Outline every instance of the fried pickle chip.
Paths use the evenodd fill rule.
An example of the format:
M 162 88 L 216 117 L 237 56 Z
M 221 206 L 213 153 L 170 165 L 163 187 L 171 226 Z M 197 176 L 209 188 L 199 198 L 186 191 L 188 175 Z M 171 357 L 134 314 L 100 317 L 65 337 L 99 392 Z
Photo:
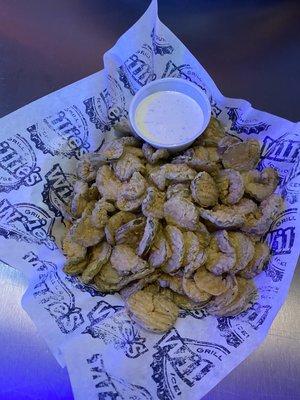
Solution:
M 149 267 L 148 263 L 141 258 L 135 254 L 134 250 L 129 246 L 124 244 L 119 244 L 114 247 L 112 251 L 110 260 L 112 267 L 116 269 L 119 274 L 125 276 L 125 275 L 134 274 L 143 271 Z
M 220 141 L 224 138 L 225 134 L 224 128 L 223 127 L 219 120 L 213 117 L 211 117 L 210 121 L 207 127 L 203 133 L 201 135 L 195 142 L 196 145 L 210 146 L 217 147 Z
M 213 298 L 205 307 L 206 311 L 210 314 L 214 315 L 219 312 L 226 307 L 235 300 L 238 295 L 238 284 L 236 279 L 234 275 L 229 275 L 228 277 L 231 281 L 232 282 L 230 288 L 222 294 Z
M 231 283 L 228 279 L 221 276 L 217 276 L 213 274 L 203 267 L 200 267 L 195 273 L 193 278 L 197 286 L 200 290 L 208 293 L 215 296 L 221 295 L 223 293 L 231 287 Z
M 170 258 L 172 253 L 171 248 L 162 230 L 160 230 L 155 237 L 149 253 L 149 256 L 148 261 L 150 265 L 150 266 L 156 268 L 161 266 L 166 263 L 169 258 Z
M 169 151 L 166 149 L 157 149 L 153 148 L 150 144 L 146 143 L 144 143 L 142 147 L 142 150 L 145 157 L 148 163 L 153 164 L 155 164 L 162 160 L 164 160 L 168 158 L 169 156 Z
M 145 227 L 146 223 L 146 219 L 143 217 L 139 217 L 132 220 L 121 226 L 116 230 L 115 235 L 115 242 L 118 244 L 128 244 L 133 246 L 137 245 L 140 241 L 144 232 Z
M 219 228 L 235 228 L 239 227 L 243 225 L 245 221 L 245 216 L 236 212 L 233 208 L 231 208 L 224 206 L 217 206 L 212 210 L 204 209 L 200 209 L 200 216 L 204 219 L 210 222 L 215 226 Z
M 243 270 L 239 271 L 239 275 L 244 278 L 249 279 L 251 279 L 258 275 L 262 271 L 264 267 L 267 263 L 269 259 L 270 255 L 270 250 L 266 243 L 260 243 L 260 242 L 255 244 L 254 249 L 254 255 L 252 259 Z
M 211 298 L 211 294 L 208 293 L 200 289 L 199 288 L 196 284 L 193 278 L 189 277 L 189 278 L 184 276 L 182 279 L 182 285 L 184 293 L 194 302 L 203 305 L 207 303 Z
M 178 307 L 164 295 L 160 294 L 155 295 L 151 293 L 142 290 L 133 294 L 133 295 L 129 297 L 126 303 L 126 307 L 131 318 L 145 329 L 152 332 L 161 333 L 168 331 L 175 323 L 179 313 Z
M 86 267 L 88 263 L 88 258 L 86 258 L 76 263 L 75 263 L 68 261 L 64 264 L 63 271 L 67 274 L 73 276 L 79 275 L 83 272 Z
M 99 199 L 96 203 L 91 215 L 91 222 L 94 227 L 99 228 L 99 229 L 104 228 L 107 223 L 109 218 L 109 214 L 107 213 L 111 213 L 116 210 L 115 209 L 114 205 L 104 199 Z
M 139 209 L 140 208 L 145 197 L 145 196 L 142 195 L 141 197 L 134 199 L 130 199 L 132 200 L 126 199 L 123 195 L 119 195 L 117 199 L 116 204 L 117 208 L 122 211 L 135 211 Z
M 111 253 L 112 248 L 111 247 L 107 242 L 101 242 L 101 243 L 92 248 L 91 254 L 88 265 L 86 267 L 82 273 L 82 278 L 81 276 L 82 281 L 86 284 L 92 281 L 94 277 L 98 274 L 103 265 L 105 265 L 109 260 Z
M 123 299 L 126 300 L 133 294 L 143 289 L 148 285 L 154 282 L 157 282 L 158 279 L 162 273 L 161 271 L 157 270 L 140 279 L 131 282 L 124 287 L 120 290 L 120 294 Z
M 218 142 L 217 148 L 218 146 L 218 153 L 221 155 L 230 147 L 236 144 L 241 142 L 241 139 L 238 138 L 234 136 L 227 134 Z
M 94 246 L 101 241 L 104 237 L 104 229 L 99 229 L 93 226 L 91 219 L 91 215 L 87 213 L 87 215 L 83 214 L 81 218 L 75 221 L 73 225 L 70 230 L 70 235 L 73 241 L 79 244 L 84 247 Z
M 177 271 L 182 265 L 185 250 L 184 245 L 184 240 L 182 232 L 176 227 L 171 225 L 167 225 L 165 229 L 165 234 L 169 245 L 171 249 L 171 255 L 163 266 L 161 267 L 164 272 L 171 273 Z
M 113 171 L 111 167 L 107 165 L 103 165 L 103 166 L 99 168 L 97 173 L 96 180 L 96 184 L 99 191 L 99 192 L 104 199 L 109 200 L 117 200 L 119 190 L 120 192 L 122 185 L 122 184 L 119 179 L 115 176 Z
M 191 191 L 193 199 L 197 203 L 202 207 L 206 208 L 207 207 L 211 207 L 217 204 L 218 200 L 218 189 L 216 184 L 212 177 L 208 173 L 203 171 L 198 173 L 191 183 Z
M 262 171 L 253 170 L 242 173 L 242 175 L 246 193 L 258 201 L 262 201 L 272 194 L 275 190 L 277 186 L 279 181 L 279 177 L 277 171 L 272 168 L 266 168 Z
M 184 294 L 184 292 L 182 286 L 182 278 L 179 276 L 171 275 L 164 273 L 160 275 L 158 279 L 158 284 L 163 288 L 168 288 L 175 292 L 180 294 Z
M 175 196 L 166 201 L 164 205 L 164 217 L 168 224 L 191 230 L 197 230 L 199 226 L 199 212 L 195 205 L 188 199 L 183 197 Z
M 231 234 L 224 230 L 220 230 L 215 233 L 212 238 L 206 252 L 207 258 L 205 265 L 206 269 L 216 275 L 221 275 L 227 272 L 232 271 L 236 264 L 236 252 L 230 241 L 229 234 Z
M 136 215 L 130 212 L 122 211 L 120 211 L 110 217 L 105 227 L 105 233 L 106 239 L 109 244 L 114 245 L 115 243 L 115 234 L 118 229 L 119 228 L 129 222 L 136 218 Z
M 189 183 L 176 183 L 168 186 L 166 193 L 166 196 L 167 200 L 168 200 L 176 196 L 185 198 L 189 200 L 192 200 Z
M 88 153 L 83 155 L 77 163 L 76 170 L 77 177 L 81 180 L 88 182 L 91 182 L 95 180 L 97 171 L 100 166 L 103 165 L 103 160 L 101 156 L 99 154 L 95 153 Z
M 241 277 L 237 277 L 238 294 L 235 296 L 233 296 L 233 300 L 228 304 L 224 306 L 214 310 L 206 309 L 211 314 L 219 317 L 224 316 L 222 317 L 229 316 L 234 316 L 239 314 L 244 311 L 250 306 L 250 302 L 253 300 L 256 294 L 256 289 L 253 281 L 247 280 Z
M 160 225 L 158 219 L 150 217 L 148 217 L 145 226 L 143 235 L 137 249 L 137 255 L 142 256 L 146 254 L 150 249 L 151 246 L 160 227 Z
M 229 169 L 233 169 L 239 171 L 246 171 L 255 168 L 260 158 L 260 143 L 256 140 L 250 139 L 243 142 L 235 144 L 231 146 L 223 153 L 222 157 L 222 161 L 224 168 Z
M 116 176 L 119 180 L 123 182 L 129 180 L 135 172 L 145 173 L 145 167 L 143 163 L 140 158 L 134 155 L 129 152 L 125 152 L 121 158 L 114 163 L 113 164 L 113 169 Z
M 63 253 L 67 258 L 69 263 L 74 263 L 74 264 L 78 263 L 86 258 L 87 248 L 77 243 L 73 240 L 72 239 L 72 235 L 68 232 L 67 232 L 62 241 L 62 247 Z
M 228 232 L 229 239 L 230 243 L 235 250 L 236 258 L 236 262 L 233 269 L 231 271 L 235 273 L 239 271 L 244 269 L 249 263 L 252 259 L 254 255 L 254 245 L 249 237 L 240 232 Z
M 264 235 L 269 229 L 273 221 L 276 217 L 283 209 L 283 204 L 284 206 L 283 200 L 279 195 L 273 194 L 261 202 L 257 212 L 252 213 L 247 216 L 245 224 L 241 228 L 242 231 L 252 234 L 259 235 Z
M 196 171 L 184 164 L 164 164 L 164 165 L 154 170 L 150 173 L 150 177 L 155 184 L 160 190 L 164 190 L 169 181 L 180 183 L 180 182 L 184 182 L 191 181 L 196 175 Z
M 142 205 L 142 211 L 145 216 L 154 218 L 161 219 L 163 218 L 164 214 L 163 210 L 165 201 L 165 194 L 162 192 L 153 187 L 148 187 L 146 192 L 146 196 L 143 200 Z
M 242 198 L 244 194 L 244 184 L 242 176 L 239 172 L 231 169 L 220 170 L 215 179 L 218 188 L 220 200 L 227 205 L 232 205 L 238 203 Z
M 121 189 L 118 197 L 121 196 L 128 200 L 133 200 L 141 197 L 146 191 L 147 187 L 147 183 L 144 177 L 138 172 L 134 172 L 132 176 L 128 182 L 124 182 Z
M 209 173 L 212 173 L 216 171 L 220 168 L 219 163 L 219 155 L 216 148 L 210 147 L 197 146 L 189 149 L 184 152 L 183 155 L 173 158 L 172 163 L 175 164 L 180 164 L 187 165 L 193 169 L 198 172 L 205 171 Z

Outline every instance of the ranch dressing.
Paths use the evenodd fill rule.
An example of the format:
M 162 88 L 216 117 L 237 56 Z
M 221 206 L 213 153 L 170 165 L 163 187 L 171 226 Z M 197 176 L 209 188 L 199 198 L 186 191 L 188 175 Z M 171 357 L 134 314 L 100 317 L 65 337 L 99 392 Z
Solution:
M 187 95 L 176 91 L 159 91 L 148 96 L 142 100 L 136 109 L 135 116 L 135 121 L 138 128 L 145 138 L 153 141 L 162 145 L 169 145 L 181 143 L 194 138 L 200 130 L 204 119 L 203 111 L 196 101 Z

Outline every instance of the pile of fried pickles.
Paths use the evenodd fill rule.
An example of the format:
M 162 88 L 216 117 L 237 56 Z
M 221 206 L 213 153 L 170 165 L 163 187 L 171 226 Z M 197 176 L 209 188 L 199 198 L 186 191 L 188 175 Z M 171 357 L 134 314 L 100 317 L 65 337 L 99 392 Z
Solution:
M 77 179 L 69 206 L 61 210 L 67 229 L 61 244 L 62 250 L 67 260 L 64 266 L 65 274 L 76 275 L 86 284 L 92 284 L 102 293 L 119 292 L 124 300 L 127 312 L 134 321 L 147 330 L 160 333 L 168 331 L 175 323 L 181 309 L 190 310 L 205 309 L 207 313 L 217 316 L 234 316 L 246 310 L 257 295 L 253 278 L 262 271 L 270 256 L 270 251 L 263 239 L 273 221 L 283 208 L 283 199 L 274 193 L 278 183 L 278 172 L 271 168 L 256 170 L 260 157 L 260 143 L 255 139 L 244 140 L 227 133 L 218 120 L 212 117 L 208 127 L 190 148 L 178 154 L 171 154 L 165 149 L 156 149 L 130 135 L 105 142 L 97 153 L 84 154 L 77 164 Z

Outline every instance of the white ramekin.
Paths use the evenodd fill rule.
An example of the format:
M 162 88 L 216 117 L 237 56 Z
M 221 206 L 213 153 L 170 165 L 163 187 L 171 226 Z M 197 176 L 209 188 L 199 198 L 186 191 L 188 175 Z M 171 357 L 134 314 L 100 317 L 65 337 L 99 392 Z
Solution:
M 134 134 L 150 144 L 156 148 L 167 148 L 171 151 L 180 151 L 185 149 L 191 145 L 195 139 L 201 135 L 209 123 L 211 116 L 211 105 L 204 91 L 195 84 L 187 80 L 179 78 L 165 78 L 156 80 L 142 87 L 134 96 L 130 104 L 129 111 L 129 120 Z M 159 91 L 176 91 L 187 95 L 196 101 L 201 108 L 204 116 L 203 123 L 199 127 L 199 131 L 192 137 L 188 137 L 186 141 L 183 141 L 169 145 L 162 144 L 157 141 L 153 141 L 146 138 L 140 130 L 139 130 L 135 121 L 135 113 L 138 105 L 144 98 Z

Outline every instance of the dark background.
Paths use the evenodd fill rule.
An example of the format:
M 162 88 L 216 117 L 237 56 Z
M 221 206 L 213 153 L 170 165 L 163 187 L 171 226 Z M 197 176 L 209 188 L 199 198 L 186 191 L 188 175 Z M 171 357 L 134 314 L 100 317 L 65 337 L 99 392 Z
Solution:
M 300 113 L 298 103 L 300 96 L 300 1 L 243 1 L 159 0 L 159 17 L 186 45 L 212 76 L 225 96 L 245 98 L 257 108 L 273 113 L 294 121 L 300 120 Z M 59 88 L 82 78 L 102 68 L 102 55 L 144 12 L 150 1 L 140 0 L 0 0 L 0 117 L 26 104 Z

